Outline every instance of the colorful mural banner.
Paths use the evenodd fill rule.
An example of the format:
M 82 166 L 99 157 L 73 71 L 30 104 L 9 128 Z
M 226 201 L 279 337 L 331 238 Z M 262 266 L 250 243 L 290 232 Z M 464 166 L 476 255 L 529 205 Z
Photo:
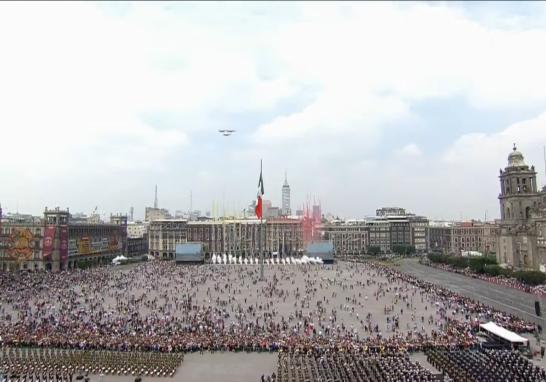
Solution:
M 43 248 L 42 252 L 44 261 L 45 260 L 51 260 L 51 256 L 54 248 L 54 243 L 56 227 L 54 226 L 47 226 L 44 231 Z
M 33 249 L 36 245 L 34 236 L 31 231 L 27 228 L 28 229 L 17 229 L 13 230 L 8 238 L 9 245 L 7 251 L 9 257 L 18 261 L 31 260 L 33 255 Z
M 66 264 L 68 260 L 68 226 L 61 226 L 60 229 L 60 252 L 59 250 L 61 264 Z

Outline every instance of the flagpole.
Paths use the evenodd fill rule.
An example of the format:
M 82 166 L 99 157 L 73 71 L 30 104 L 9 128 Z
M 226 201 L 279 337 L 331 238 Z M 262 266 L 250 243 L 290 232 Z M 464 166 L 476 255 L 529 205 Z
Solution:
M 263 215 L 260 219 L 260 247 L 261 259 L 260 276 L 260 280 L 263 281 L 264 281 L 264 260 L 265 262 L 264 256 L 264 252 L 262 247 L 263 239 L 262 241 L 263 222 Z
M 264 263 L 265 261 L 263 247 L 263 242 L 265 241 L 265 237 L 263 241 L 262 239 L 263 223 L 263 211 L 262 209 L 260 216 L 260 246 L 261 258 L 260 277 L 260 281 L 264 281 Z M 260 176 L 262 176 L 262 159 L 260 162 Z M 262 185 L 263 187 L 263 182 Z

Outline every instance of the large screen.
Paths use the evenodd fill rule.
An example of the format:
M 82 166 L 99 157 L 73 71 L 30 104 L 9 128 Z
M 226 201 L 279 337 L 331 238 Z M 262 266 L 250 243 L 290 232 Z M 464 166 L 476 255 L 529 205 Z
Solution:
M 202 243 L 185 243 L 181 244 L 176 244 L 176 262 L 200 262 L 204 261 L 204 255 L 202 251 Z

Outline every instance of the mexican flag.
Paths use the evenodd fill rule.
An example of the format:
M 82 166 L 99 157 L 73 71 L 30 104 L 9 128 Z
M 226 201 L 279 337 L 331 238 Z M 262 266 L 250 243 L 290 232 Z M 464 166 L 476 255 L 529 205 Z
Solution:
M 263 214 L 262 207 L 262 198 L 264 194 L 264 189 L 262 173 L 262 164 L 260 164 L 260 173 L 258 185 L 257 200 L 255 210 L 256 216 L 260 219 L 262 219 Z

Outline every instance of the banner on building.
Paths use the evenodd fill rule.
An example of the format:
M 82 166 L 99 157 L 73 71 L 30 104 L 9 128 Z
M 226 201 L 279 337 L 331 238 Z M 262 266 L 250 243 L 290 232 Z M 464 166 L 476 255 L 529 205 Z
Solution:
M 42 252 L 44 261 L 45 260 L 51 260 L 51 256 L 54 248 L 54 244 L 56 228 L 55 226 L 47 226 L 44 231 L 43 247 Z
M 59 250 L 61 264 L 62 264 L 66 265 L 68 260 L 68 226 L 61 226 L 60 229 L 60 252 Z M 65 267 L 62 269 L 66 269 Z

